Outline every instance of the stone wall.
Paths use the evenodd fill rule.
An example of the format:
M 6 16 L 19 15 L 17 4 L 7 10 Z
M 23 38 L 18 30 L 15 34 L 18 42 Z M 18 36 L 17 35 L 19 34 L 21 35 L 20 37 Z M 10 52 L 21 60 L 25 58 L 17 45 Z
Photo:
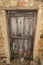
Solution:
M 33 53 L 34 57 L 34 60 L 36 56 L 39 55 L 38 48 L 39 50 L 39 45 L 40 37 L 42 33 L 42 29 L 43 19 L 43 15 L 42 17 L 43 13 L 43 9 L 42 5 L 39 5 L 39 7 L 37 19 L 37 24 L 35 37 L 34 44 L 34 55 Z
M 38 7 L 39 3 L 43 3 L 39 1 L 40 2 L 33 0 L 28 0 L 28 2 L 23 2 L 16 0 L 2 0 L 4 1 L 1 0 L 0 3 L 1 8 L 0 6 L 0 8 L 4 9 L 8 9 L 6 10 L 11 9 L 16 9 L 14 8 L 18 9 L 16 8 L 23 9 L 21 8 L 26 9 L 30 9 L 28 8 L 32 9 L 36 9 Z
M 37 51 L 39 47 L 38 44 L 39 46 L 39 42 L 42 28 L 43 20 L 43 3 L 34 2 L 34 5 L 29 6 L 27 7 L 23 7 L 17 6 L 17 2 L 12 2 L 14 1 L 10 0 L 10 2 L 9 4 L 9 0 L 6 1 L 6 0 L 3 1 L 5 2 L 1 2 L 0 0 L 0 58 L 2 55 L 8 57 L 6 59 L 8 64 L 9 62 L 10 64 L 10 46 L 8 32 L 8 21 L 7 17 L 6 10 L 12 10 L 21 9 L 25 10 L 23 9 L 30 10 L 37 10 L 38 11 L 37 16 L 37 23 L 35 36 L 34 45 L 34 49 L 33 56 L 35 59 L 38 54 L 38 51 Z M 15 4 L 14 5 L 14 3 L 15 3 Z
M 2 12 L 0 10 L 0 57 L 5 55 L 4 48 L 4 39 L 2 31 Z
M 8 24 L 6 17 L 7 17 L 6 12 L 5 10 L 0 10 L 0 57 L 7 57 L 6 58 L 7 62 L 10 63 L 9 59 L 10 60 L 9 56 L 10 58 L 10 52 L 9 47 L 10 49 L 9 45 L 8 32 L 7 33 L 8 28 L 7 30 L 8 27 L 7 22 Z M 2 55 L 3 55 L 4 56 L 2 56 Z

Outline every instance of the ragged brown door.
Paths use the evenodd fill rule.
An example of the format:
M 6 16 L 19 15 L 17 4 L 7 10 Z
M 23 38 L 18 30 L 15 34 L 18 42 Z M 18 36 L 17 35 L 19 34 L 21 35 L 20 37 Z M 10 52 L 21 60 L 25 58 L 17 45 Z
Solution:
M 11 57 L 14 58 L 14 59 L 19 57 L 19 58 L 23 57 L 21 58 L 28 59 L 26 58 L 32 59 L 33 57 L 33 53 L 34 41 L 35 33 L 36 25 L 37 11 L 29 11 L 21 10 L 23 11 L 20 10 L 16 11 L 18 10 L 14 11 L 8 11 L 8 15 L 9 23 L 8 21 L 9 29 L 10 35 L 9 33 L 10 37 L 10 41 L 11 53 Z

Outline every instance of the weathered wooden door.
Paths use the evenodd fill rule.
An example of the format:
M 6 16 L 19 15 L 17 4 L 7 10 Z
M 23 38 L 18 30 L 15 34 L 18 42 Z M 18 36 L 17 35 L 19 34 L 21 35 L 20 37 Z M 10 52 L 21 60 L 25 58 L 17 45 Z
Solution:
M 23 57 L 25 58 L 26 57 L 30 58 L 31 60 L 33 56 L 33 47 L 35 34 L 36 25 L 37 11 L 8 11 L 8 17 L 9 15 L 8 19 L 9 17 L 9 23 L 8 21 L 9 24 L 10 36 L 11 50 L 11 54 L 12 58 Z

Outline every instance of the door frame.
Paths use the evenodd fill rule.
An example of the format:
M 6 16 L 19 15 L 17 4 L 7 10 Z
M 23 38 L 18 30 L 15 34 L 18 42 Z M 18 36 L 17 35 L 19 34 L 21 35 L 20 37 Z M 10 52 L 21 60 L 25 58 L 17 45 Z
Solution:
M 10 64 L 10 58 L 11 58 L 11 54 L 10 54 L 10 40 L 9 40 L 9 33 L 8 33 L 9 31 L 8 31 L 8 17 L 7 17 L 7 12 L 6 11 L 8 11 L 9 9 L 6 10 L 2 10 L 0 11 L 2 15 L 3 14 L 3 16 L 2 16 L 2 25 L 3 27 L 2 27 L 2 31 L 5 31 L 5 32 L 3 32 L 3 36 L 4 36 L 4 49 L 5 49 L 5 53 L 7 58 L 6 58 L 7 64 Z M 43 22 L 42 21 L 43 21 L 43 18 L 40 17 L 42 16 L 42 8 L 40 6 L 39 9 L 34 9 L 37 10 L 37 25 L 36 25 L 35 40 L 34 41 L 33 59 L 35 59 L 39 54 L 37 50 L 40 48 L 38 47 L 38 42 L 39 42 L 40 36 L 41 35 L 41 32 L 40 31 L 42 27 Z M 6 49 L 6 46 L 7 46 L 7 49 Z M 3 25 L 4 22 L 4 25 Z M 41 27 L 39 28 L 39 27 Z M 5 34 L 5 33 L 7 33 Z M 7 53 L 7 52 L 9 52 Z M 11 10 L 11 9 L 10 10 Z M 13 10 L 13 9 L 12 9 Z M 29 10 L 29 9 L 28 10 Z M 31 10 L 32 10 L 32 9 Z M 41 21 L 42 20 L 42 21 Z M 41 22 L 40 21 L 41 21 Z
M 36 12 L 36 25 L 37 25 L 37 13 L 38 13 L 37 10 L 10 10 L 10 11 L 15 11 L 15 14 L 16 12 L 20 12 L 21 15 L 21 12 L 24 12 L 24 11 L 28 13 L 28 12 L 34 12 L 35 11 Z M 34 54 L 34 41 L 33 41 L 33 45 L 32 45 L 32 60 L 33 60 L 33 54 Z M 8 13 L 9 10 L 7 12 L 8 17 L 9 17 L 10 14 L 12 13 L 10 13 L 10 14 Z M 35 40 L 35 33 L 34 33 L 34 40 Z M 36 26 L 35 26 L 35 32 L 36 32 Z M 9 22 L 9 18 L 8 18 L 8 22 Z M 10 50 L 10 53 L 11 53 L 11 50 Z M 12 25 L 10 24 L 10 25 Z M 9 31 L 9 29 L 8 30 Z M 9 35 L 11 35 L 9 34 Z M 8 14 L 9 14 L 9 15 Z M 11 26 L 10 26 L 11 27 Z M 9 28 L 9 27 L 8 27 Z M 10 30 L 11 31 L 11 30 Z M 10 33 L 10 32 L 9 32 Z M 10 37 L 9 37 L 10 38 Z M 11 40 L 11 39 L 10 39 Z M 11 49 L 11 48 L 10 48 Z

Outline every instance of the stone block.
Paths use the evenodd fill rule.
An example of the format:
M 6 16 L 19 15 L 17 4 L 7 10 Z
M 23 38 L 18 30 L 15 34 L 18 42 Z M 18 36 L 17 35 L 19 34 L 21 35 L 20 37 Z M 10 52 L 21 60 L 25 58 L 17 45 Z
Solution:
M 9 7 L 9 0 L 3 0 L 3 6 L 5 7 Z
M 17 0 L 10 0 L 9 4 L 10 3 L 9 5 L 12 6 L 17 6 Z
M 4 41 L 0 39 L 0 49 L 4 47 Z
M 0 39 L 0 43 L 1 41 L 3 44 L 4 40 L 5 39 Z
M 2 1 L 3 0 L 0 0 L 0 6 L 3 6 Z
M 0 31 L 2 31 L 2 27 L 0 23 Z
M 0 39 L 3 39 L 3 35 L 0 35 Z
M 0 27 L 0 39 L 3 38 L 2 29 L 2 27 Z
M 0 55 L 1 57 L 4 56 L 4 52 L 0 52 Z
M 0 31 L 0 35 L 3 35 L 2 32 L 1 28 Z
M 2 44 L 1 43 L 0 48 L 5 46 L 3 45 L 5 44 Z
M 43 46 L 43 38 L 42 38 L 39 43 L 42 48 Z
M 2 32 L 0 32 L 0 35 L 2 35 Z
M 4 46 L 0 47 L 0 52 L 3 53 L 4 51 Z
M 4 49 L 0 49 L 0 52 L 3 53 L 4 51 Z
M 0 28 L 2 25 L 2 21 L 0 19 Z

